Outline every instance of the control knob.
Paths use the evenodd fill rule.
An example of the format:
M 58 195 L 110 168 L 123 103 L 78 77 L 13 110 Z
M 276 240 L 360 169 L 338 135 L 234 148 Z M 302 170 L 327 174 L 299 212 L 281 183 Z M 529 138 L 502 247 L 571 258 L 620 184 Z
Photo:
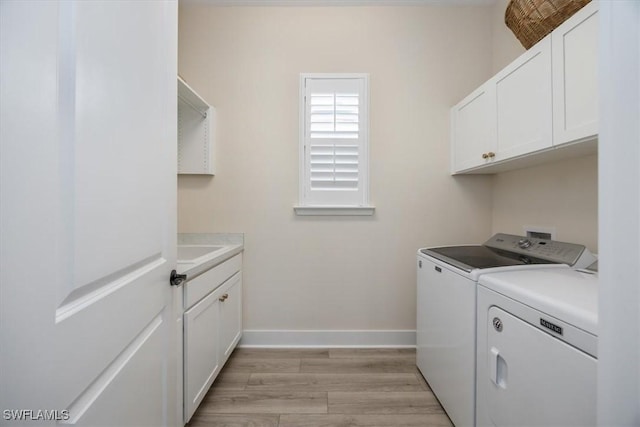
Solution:
M 532 242 L 528 239 L 524 238 L 518 241 L 518 246 L 522 249 L 526 249 L 532 246 Z

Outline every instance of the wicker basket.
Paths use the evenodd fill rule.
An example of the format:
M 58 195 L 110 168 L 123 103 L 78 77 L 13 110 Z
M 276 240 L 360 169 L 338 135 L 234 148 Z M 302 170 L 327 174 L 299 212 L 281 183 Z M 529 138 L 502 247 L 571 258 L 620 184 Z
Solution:
M 506 9 L 505 16 L 505 22 L 526 49 L 531 47 L 551 32 L 585 5 L 591 0 L 511 0 Z

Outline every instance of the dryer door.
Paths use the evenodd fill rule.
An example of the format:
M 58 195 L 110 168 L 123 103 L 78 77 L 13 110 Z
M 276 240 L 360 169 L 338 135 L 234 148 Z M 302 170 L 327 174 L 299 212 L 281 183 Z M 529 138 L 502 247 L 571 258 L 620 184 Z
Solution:
M 489 308 L 487 323 L 487 378 L 481 379 L 486 385 L 480 388 L 487 393 L 488 414 L 495 426 L 590 426 L 596 424 L 596 359 L 497 307 Z

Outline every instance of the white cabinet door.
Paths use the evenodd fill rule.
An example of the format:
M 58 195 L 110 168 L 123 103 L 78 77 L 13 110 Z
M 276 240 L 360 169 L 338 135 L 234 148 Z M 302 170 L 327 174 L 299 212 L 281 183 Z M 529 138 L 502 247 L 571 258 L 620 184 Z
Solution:
M 547 36 L 495 76 L 497 111 L 497 139 L 496 162 L 517 156 L 534 152 L 552 146 L 552 121 L 551 36 Z
M 184 336 L 183 340 L 184 362 L 184 423 L 188 422 L 206 394 L 224 364 L 240 339 L 242 331 L 242 274 L 240 270 L 242 263 L 242 255 L 238 254 L 232 258 L 192 279 L 185 286 L 185 298 L 187 310 L 184 314 Z
M 452 172 L 454 173 L 480 166 L 492 162 L 494 158 L 487 154 L 496 151 L 496 114 L 495 83 L 491 80 L 480 87 L 451 109 Z
M 32 411 L 45 410 L 64 423 L 95 426 L 174 425 L 176 420 L 175 325 L 168 277 L 175 264 L 176 224 L 176 127 L 177 1 L 126 2 L 99 1 L 2 1 L 0 7 L 0 209 L 0 314 L 0 401 L 3 410 Z
M 220 349 L 220 341 L 218 332 L 220 327 L 220 305 L 223 292 L 219 290 L 211 293 L 201 301 L 184 313 L 184 361 L 185 365 L 184 376 L 184 408 L 185 422 L 188 422 L 211 386 L 221 367 L 219 359 Z
M 175 381 L 177 390 L 175 403 L 177 407 L 175 417 L 176 423 L 174 424 L 180 426 L 184 425 L 184 312 L 182 304 L 183 300 L 181 287 L 176 287 L 174 295 L 174 304 L 176 316 L 176 340 L 177 346 L 176 351 L 177 355 L 176 360 L 176 381 Z
M 228 282 L 223 285 L 223 300 L 220 306 L 221 319 L 220 328 L 220 358 L 223 364 L 235 348 L 241 337 L 242 333 L 242 272 L 237 272 Z
M 598 91 L 597 87 L 598 73 L 598 3 L 594 1 L 588 4 L 555 30 L 552 34 L 553 72 L 553 102 L 554 146 L 593 137 L 598 134 Z

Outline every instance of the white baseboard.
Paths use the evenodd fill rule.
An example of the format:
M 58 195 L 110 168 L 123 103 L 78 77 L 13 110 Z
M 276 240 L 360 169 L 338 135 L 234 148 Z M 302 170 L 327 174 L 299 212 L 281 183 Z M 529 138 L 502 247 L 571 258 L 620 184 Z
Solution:
M 416 342 L 416 330 L 411 330 L 244 330 L 238 347 L 289 348 L 298 348 L 302 347 L 317 348 L 339 347 L 346 348 L 378 348 L 382 347 L 405 348 L 415 348 Z

